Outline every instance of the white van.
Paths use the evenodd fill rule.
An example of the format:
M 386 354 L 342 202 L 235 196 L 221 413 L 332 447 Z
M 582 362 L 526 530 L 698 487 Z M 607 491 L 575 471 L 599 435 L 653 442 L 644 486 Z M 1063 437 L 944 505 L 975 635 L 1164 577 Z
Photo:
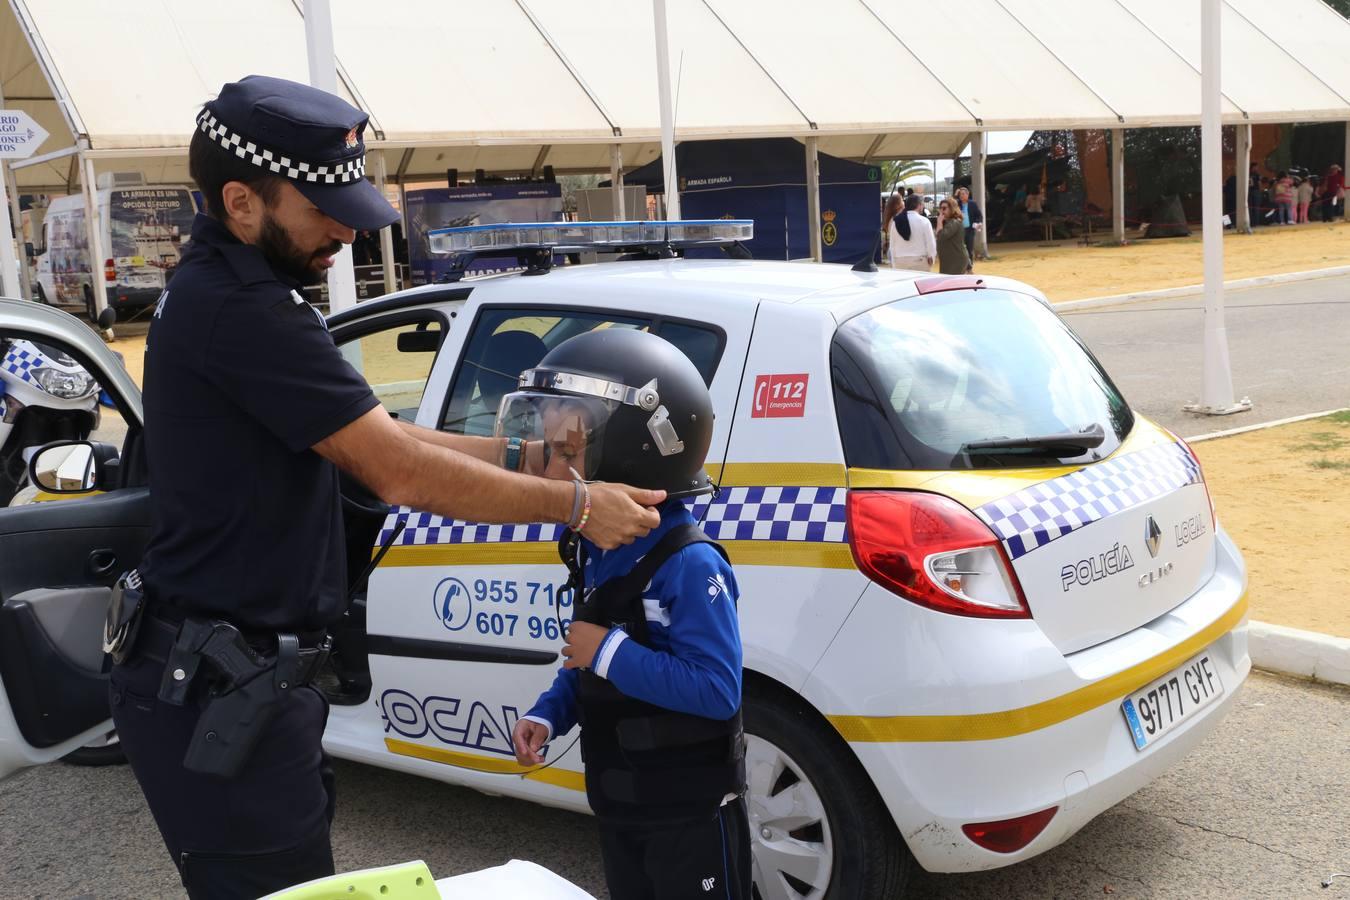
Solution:
M 186 185 L 121 187 L 128 179 L 124 174 L 111 178 L 103 175 L 97 192 L 104 259 L 96 272 L 91 266 L 84 195 L 78 194 L 52 200 L 43 224 L 42 247 L 36 270 L 36 300 L 53 305 L 81 307 L 91 318 L 95 315 L 93 281 L 97 276 L 105 280 L 108 306 L 120 310 L 140 308 L 155 302 L 169 280 L 189 237 L 196 207 L 191 190 Z

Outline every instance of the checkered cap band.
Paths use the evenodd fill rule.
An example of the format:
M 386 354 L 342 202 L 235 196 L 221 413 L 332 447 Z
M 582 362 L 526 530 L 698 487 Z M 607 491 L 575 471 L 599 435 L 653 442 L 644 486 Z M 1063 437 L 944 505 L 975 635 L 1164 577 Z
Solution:
M 757 487 L 724 488 L 716 500 L 704 495 L 691 501 L 691 513 L 713 540 L 761 540 L 841 543 L 846 541 L 846 489 L 809 487 Z M 520 525 L 488 525 L 452 520 L 400 506 L 390 513 L 379 536 L 380 546 L 387 541 L 400 520 L 407 524 L 394 546 L 492 543 L 557 542 L 563 532 L 563 526 L 538 524 Z
M 260 146 L 254 142 L 234 132 L 218 120 L 209 110 L 203 110 L 198 118 L 198 128 L 226 151 L 253 165 L 292 180 L 329 184 L 350 183 L 364 178 L 364 155 L 354 159 L 327 165 L 319 165 L 297 160 L 275 151 Z
M 0 368 L 26 382 L 30 382 L 34 380 L 30 373 L 30 369 L 41 368 L 41 359 L 27 350 L 12 346 L 0 362 Z
M 1201 482 L 1199 465 L 1179 442 L 1148 448 L 1093 464 L 1069 475 L 1043 482 L 982 506 L 975 511 L 1003 542 L 1010 557 L 1015 560 L 1088 524 L 1150 501 L 1190 484 Z

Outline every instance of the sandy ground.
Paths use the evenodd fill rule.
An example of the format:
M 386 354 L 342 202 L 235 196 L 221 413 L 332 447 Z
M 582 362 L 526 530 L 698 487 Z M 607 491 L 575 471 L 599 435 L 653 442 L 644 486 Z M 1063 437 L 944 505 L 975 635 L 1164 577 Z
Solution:
M 991 260 L 978 262 L 976 272 L 1016 278 L 1042 289 L 1053 302 L 1196 284 L 1203 282 L 1201 237 L 1198 228 L 1191 238 L 1136 240 L 1127 231 L 1127 240 L 1134 241 L 1122 247 L 1098 246 L 1085 247 L 1071 240 L 1045 246 L 1034 243 L 994 244 L 990 246 Z M 1350 224 L 1342 223 L 1259 227 L 1253 235 L 1226 234 L 1224 241 L 1225 280 L 1332 267 L 1350 264 Z
M 1350 603 L 1345 600 L 1345 588 L 1350 582 L 1350 412 L 1333 416 L 1195 444 L 1220 522 L 1241 548 L 1249 569 L 1249 599 L 1252 619 L 1350 638 Z

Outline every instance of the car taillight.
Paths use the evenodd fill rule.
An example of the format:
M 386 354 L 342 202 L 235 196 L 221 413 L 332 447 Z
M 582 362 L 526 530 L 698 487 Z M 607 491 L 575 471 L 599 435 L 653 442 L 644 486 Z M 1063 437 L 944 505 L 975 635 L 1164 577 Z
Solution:
M 1180 444 L 1195 463 L 1200 475 L 1201 484 L 1204 488 L 1211 512 L 1211 529 L 1217 528 L 1216 507 L 1203 472 L 1203 467 L 1197 455 L 1191 446 L 1183 439 L 1173 433 L 1172 437 Z
M 1019 851 L 1031 843 L 1046 827 L 1058 811 L 1058 805 L 1048 809 L 1011 819 L 984 823 L 963 824 L 962 830 L 971 841 L 988 850 L 1000 853 L 1011 853 Z
M 109 258 L 105 260 L 105 280 L 109 282 L 116 282 L 116 268 L 114 259 Z
M 850 545 L 857 565 L 870 579 L 904 598 L 934 610 L 959 615 L 990 618 L 1030 618 L 1030 612 L 1018 580 L 999 539 L 974 513 L 947 497 L 923 492 L 854 490 L 848 493 L 847 522 Z

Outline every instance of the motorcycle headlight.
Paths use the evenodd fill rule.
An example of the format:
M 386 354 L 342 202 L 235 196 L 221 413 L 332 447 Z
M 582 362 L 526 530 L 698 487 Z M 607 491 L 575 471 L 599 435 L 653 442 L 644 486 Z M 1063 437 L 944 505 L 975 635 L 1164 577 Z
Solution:
M 77 400 L 89 396 L 97 390 L 98 385 L 87 372 L 68 372 L 49 367 L 41 367 L 30 370 L 30 374 L 41 389 L 57 398 L 67 400 Z

